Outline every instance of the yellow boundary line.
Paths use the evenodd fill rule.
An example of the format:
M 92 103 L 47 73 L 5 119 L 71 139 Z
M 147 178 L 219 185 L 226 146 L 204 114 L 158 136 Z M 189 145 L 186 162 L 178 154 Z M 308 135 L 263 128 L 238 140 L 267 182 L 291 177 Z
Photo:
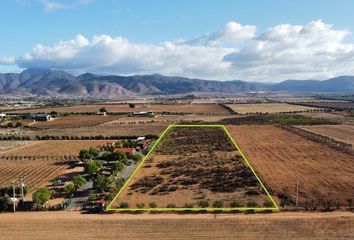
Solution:
M 224 125 L 210 125 L 180 124 L 172 125 L 168 126 L 163 132 L 155 143 L 127 180 L 107 207 L 106 211 L 244 211 L 255 210 L 253 211 L 279 210 L 279 208 L 258 176 L 253 168 L 236 143 L 227 129 Z M 145 161 L 167 133 L 172 127 L 219 127 L 223 129 L 242 157 L 247 166 L 249 167 L 268 197 L 271 201 L 275 207 L 257 207 L 253 208 L 248 207 L 228 208 L 111 208 L 111 206 L 116 200 L 121 193 L 126 187 L 130 181 Z

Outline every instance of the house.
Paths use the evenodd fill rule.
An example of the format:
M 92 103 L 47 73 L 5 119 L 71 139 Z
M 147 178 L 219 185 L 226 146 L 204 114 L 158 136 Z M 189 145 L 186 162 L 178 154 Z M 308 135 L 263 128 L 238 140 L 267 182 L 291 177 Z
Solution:
M 0 113 L 0 119 L 2 119 L 6 117 L 6 114 L 4 113 Z
M 129 154 L 134 154 L 136 153 L 136 149 L 134 148 L 116 148 L 111 152 L 122 152 L 128 155 Z
M 103 111 L 105 112 L 98 111 L 96 114 L 96 115 L 100 115 L 105 116 L 107 115 L 107 112 Z
M 143 150 L 147 148 L 148 147 L 148 143 L 150 143 L 146 140 L 139 140 L 141 141 L 137 141 L 136 144 L 136 148 L 140 150 Z
M 52 119 L 51 115 L 45 114 L 30 114 L 29 117 L 29 119 L 32 119 L 36 121 L 51 121 L 53 118 Z

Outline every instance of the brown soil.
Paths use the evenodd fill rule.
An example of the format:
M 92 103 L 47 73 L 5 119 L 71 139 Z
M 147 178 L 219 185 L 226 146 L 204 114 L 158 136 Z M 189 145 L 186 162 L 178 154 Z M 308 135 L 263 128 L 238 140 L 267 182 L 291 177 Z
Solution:
M 54 240 L 71 239 L 83 240 L 98 239 L 190 239 L 269 239 L 354 239 L 354 214 L 347 212 L 321 213 L 277 213 L 269 215 L 261 214 L 248 215 L 244 214 L 221 214 L 217 215 L 211 214 L 178 215 L 174 214 L 149 214 L 129 215 L 125 214 L 83 215 L 77 212 L 33 212 L 29 213 L 8 213 L 0 214 L 0 239 L 8 240 L 15 239 L 50 239 Z
M 301 128 L 312 132 L 327 136 L 335 139 L 341 141 L 349 143 L 353 145 L 354 145 L 354 125 L 319 125 L 317 126 L 302 126 Z
M 305 111 L 315 109 L 315 108 L 303 106 L 287 104 L 285 103 L 263 103 L 259 104 L 232 104 L 226 105 L 231 108 L 236 112 L 239 113 L 260 113 L 258 112 L 265 113 L 276 113 L 280 112 L 299 111 Z
M 223 201 L 223 207 L 235 207 L 230 204 L 236 201 L 246 208 L 246 203 L 251 200 L 257 203 L 261 207 L 265 200 L 269 200 L 263 191 L 258 181 L 249 168 L 245 165 L 244 161 L 228 138 L 223 129 L 214 127 L 206 128 L 201 128 L 185 127 L 183 128 L 172 128 L 161 143 L 156 148 L 153 153 L 142 165 L 134 176 L 129 182 L 112 206 L 112 208 L 118 208 L 122 202 L 127 202 L 130 208 L 136 208 L 138 204 L 143 203 L 145 208 L 149 208 L 149 203 L 154 202 L 161 208 L 181 208 L 186 207 L 186 204 L 192 204 L 193 207 L 199 207 L 198 202 L 204 200 L 209 201 L 209 207 L 216 207 L 212 205 L 215 201 Z M 175 207 L 167 206 L 174 203 Z

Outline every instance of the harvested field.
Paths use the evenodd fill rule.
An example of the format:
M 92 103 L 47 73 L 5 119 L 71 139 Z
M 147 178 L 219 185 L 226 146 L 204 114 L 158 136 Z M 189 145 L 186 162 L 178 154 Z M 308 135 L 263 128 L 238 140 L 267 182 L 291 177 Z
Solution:
M 308 111 L 316 109 L 317 108 L 312 107 L 308 107 L 304 106 L 294 105 L 283 103 L 262 103 L 258 104 L 228 104 L 227 106 L 234 110 L 236 112 L 241 114 L 250 113 L 279 113 L 284 112 L 303 111 Z
M 105 116 L 101 115 L 72 115 L 74 116 L 61 117 L 53 119 L 55 120 L 44 122 L 46 121 L 39 121 L 35 122 L 32 126 L 40 128 L 59 128 L 76 127 L 80 127 L 91 126 L 99 124 L 106 122 L 112 121 L 119 118 L 118 116 L 114 116 L 108 115 Z
M 76 113 L 93 112 L 97 112 L 100 108 L 104 107 L 109 112 L 118 112 L 123 113 L 144 111 L 163 112 L 171 112 L 186 113 L 184 112 L 193 113 L 221 113 L 226 114 L 230 112 L 227 109 L 219 105 L 215 104 L 136 104 L 135 108 L 130 108 L 128 104 L 92 104 L 90 105 L 77 105 L 64 107 L 60 107 L 42 108 L 21 110 L 11 111 L 9 112 L 24 113 L 30 112 L 34 113 L 39 112 L 44 112 L 49 113 L 53 111 L 60 112 L 72 112 Z
M 51 183 L 55 179 L 63 175 L 68 171 L 67 168 L 68 166 L 67 161 L 61 160 L 46 159 L 18 160 L 8 160 L 0 159 L 0 186 L 10 186 L 12 180 L 18 180 L 20 176 L 24 177 L 26 185 L 28 186 L 30 192 L 34 192 L 36 188 L 44 187 Z
M 213 208 L 262 207 L 265 201 L 269 201 L 273 205 L 253 173 L 246 165 L 243 159 L 238 153 L 236 149 L 223 129 L 219 127 L 185 127 L 179 126 L 170 129 L 149 157 L 142 164 L 136 173 L 129 181 L 125 187 L 113 203 L 110 208 L 120 208 L 121 204 L 128 203 L 131 208 L 193 208 L 202 207 L 199 201 L 205 201 L 210 205 L 205 207 Z M 212 205 L 217 201 L 222 202 L 222 206 Z M 255 202 L 254 206 L 247 206 L 250 201 Z M 155 207 L 151 207 L 151 203 L 156 203 Z M 236 201 L 240 206 L 234 206 Z
M 30 141 L 0 141 L 0 152 L 6 151 L 12 149 L 17 148 L 17 147 L 25 145 L 30 143 Z
M 79 151 L 82 149 L 92 147 L 96 147 L 103 143 L 107 142 L 103 140 L 54 140 L 52 141 L 27 141 L 29 143 L 10 150 L 4 151 L 0 153 L 0 157 L 22 156 L 23 157 L 47 157 L 45 156 L 51 157 L 58 158 L 66 156 L 74 156 L 78 155 Z
M 333 138 L 340 141 L 349 143 L 353 145 L 354 145 L 354 125 L 320 125 L 318 126 L 314 125 L 312 126 L 301 126 L 300 128 L 310 131 L 315 133 Z
M 349 125 L 354 125 L 354 117 L 349 116 L 351 115 L 343 114 L 343 112 L 305 112 L 300 114 L 302 115 L 315 118 L 320 118 L 332 121 L 340 124 Z
M 272 191 L 273 195 L 277 196 L 286 201 L 291 205 L 295 203 L 296 193 L 296 187 L 297 175 L 300 179 L 299 194 L 300 204 L 303 205 L 305 201 L 321 198 L 334 200 L 338 198 L 340 202 L 341 206 L 347 206 L 346 198 L 354 198 L 354 171 L 353 156 L 313 141 L 304 138 L 296 134 L 274 126 L 269 125 L 265 126 L 259 125 L 250 126 L 243 125 L 239 126 L 229 126 L 227 127 L 246 156 L 263 180 L 268 189 Z
M 350 110 L 354 109 L 354 102 L 335 101 L 319 101 L 317 102 L 307 102 L 301 103 L 301 104 L 312 107 L 327 108 L 338 110 Z
M 187 215 L 165 214 L 142 214 L 136 215 L 108 214 L 100 215 L 96 214 L 84 215 L 77 212 L 26 212 L 17 214 L 7 213 L 0 215 L 0 239 L 9 240 L 16 239 L 31 239 L 40 240 L 49 238 L 54 240 L 73 239 L 81 240 L 100 239 L 175 239 L 179 240 L 186 239 L 211 239 L 215 240 L 236 239 L 354 239 L 354 214 L 347 212 L 323 213 L 296 213 L 252 214 L 215 215 L 211 214 Z

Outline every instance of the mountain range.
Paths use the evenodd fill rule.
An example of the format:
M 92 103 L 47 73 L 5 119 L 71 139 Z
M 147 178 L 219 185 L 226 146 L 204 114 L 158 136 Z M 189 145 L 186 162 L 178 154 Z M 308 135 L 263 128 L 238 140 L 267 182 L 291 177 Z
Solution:
M 195 93 L 213 93 L 234 94 L 248 92 L 266 91 L 273 92 L 306 93 L 354 93 L 354 76 L 343 76 L 320 81 L 318 80 L 286 80 L 279 83 L 267 83 L 250 82 L 238 80 L 230 81 L 224 81 L 193 79 L 181 77 L 168 77 L 157 74 L 149 75 L 121 76 L 111 75 L 105 76 L 88 73 L 76 76 L 60 70 L 40 69 L 30 68 L 20 73 L 12 73 L 0 74 L 0 95 L 5 96 L 16 96 L 27 97 L 31 96 L 46 97 L 69 97 L 112 98 L 135 96 L 184 94 Z

